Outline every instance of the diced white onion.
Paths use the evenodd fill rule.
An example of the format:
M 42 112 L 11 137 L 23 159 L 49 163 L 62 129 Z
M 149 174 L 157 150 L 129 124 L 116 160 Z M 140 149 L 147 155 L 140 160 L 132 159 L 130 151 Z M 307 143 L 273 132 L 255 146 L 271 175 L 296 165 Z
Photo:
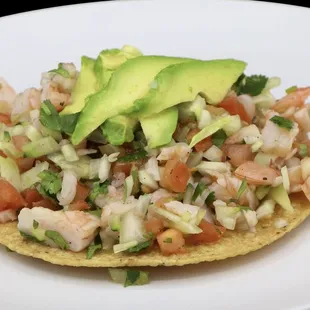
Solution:
M 105 153 L 102 158 L 100 160 L 99 169 L 99 173 L 98 173 L 100 181 L 103 182 L 104 182 L 108 179 L 110 171 L 111 165 L 111 164 L 108 159 L 108 157 Z
M 73 200 L 76 194 L 77 180 L 77 175 L 73 172 L 69 170 L 64 170 L 63 173 L 62 187 L 61 191 L 57 195 L 57 199 L 59 200 L 59 204 L 64 206 L 70 204 Z

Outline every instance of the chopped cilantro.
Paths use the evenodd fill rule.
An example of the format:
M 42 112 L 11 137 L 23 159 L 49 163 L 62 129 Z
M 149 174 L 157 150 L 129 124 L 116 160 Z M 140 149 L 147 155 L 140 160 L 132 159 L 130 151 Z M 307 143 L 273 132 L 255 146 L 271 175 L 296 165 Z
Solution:
M 114 282 L 122 284 L 126 287 L 134 285 L 144 285 L 149 283 L 149 272 L 142 271 L 131 269 L 132 270 L 117 268 L 109 268 L 108 271 L 111 278 Z
M 297 90 L 297 86 L 292 86 L 286 89 L 286 93 L 289 94 L 296 91 Z
M 167 238 L 162 242 L 167 243 L 172 243 L 172 238 Z
M 10 142 L 11 140 L 11 139 L 10 135 L 8 131 L 4 131 L 3 134 L 3 138 L 5 142 Z
M 289 130 L 293 128 L 294 124 L 293 121 L 290 120 L 280 116 L 274 115 L 276 116 L 274 116 L 269 120 L 271 121 L 280 127 L 284 128 Z
M 36 229 L 38 228 L 39 224 L 36 220 L 33 220 L 33 228 Z
M 102 248 L 102 244 L 101 239 L 99 233 L 95 238 L 94 242 L 88 246 L 87 251 L 86 257 L 87 259 L 91 259 L 93 257 L 97 250 L 100 250 Z
M 244 179 L 241 184 L 238 190 L 237 195 L 237 199 L 238 201 L 247 188 L 247 183 L 245 179 Z
M 221 148 L 227 138 L 227 136 L 224 130 L 222 129 L 219 130 L 213 134 L 211 138 L 213 145 L 218 146 L 216 147 Z
M 142 242 L 135 246 L 128 249 L 127 251 L 131 253 L 140 252 L 140 251 L 145 249 L 149 247 L 152 243 L 152 241 L 150 240 L 149 240 Z
M 61 236 L 61 234 L 56 231 L 48 230 L 45 231 L 45 236 L 52 240 L 53 242 L 63 250 L 67 250 L 69 249 L 69 245 L 65 239 Z
M 104 181 L 106 182 L 101 183 L 98 181 L 93 183 L 93 187 L 87 199 L 87 201 L 91 203 L 92 204 L 94 204 L 95 200 L 99 194 L 104 194 L 108 193 L 108 185 L 110 184 L 109 180 Z
M 87 212 L 91 214 L 100 218 L 101 218 L 102 210 L 101 208 L 98 208 L 94 210 L 88 210 Z
M 64 77 L 65 78 L 70 78 L 70 74 L 67 70 L 63 68 L 63 64 L 61 62 L 60 64 L 59 62 L 58 67 L 57 69 L 54 69 L 47 72 L 51 73 L 55 73 L 60 75 Z
M 216 200 L 215 197 L 215 192 L 210 192 L 205 201 L 205 204 L 208 205 L 212 203 Z
M 260 94 L 266 86 L 268 79 L 266 76 L 262 75 L 252 75 L 250 76 L 244 76 L 239 80 L 238 85 L 236 82 L 235 90 L 238 94 L 236 95 L 247 94 L 251 96 L 256 96 Z
M 200 196 L 206 187 L 206 186 L 203 182 L 199 182 L 196 187 L 192 197 L 192 201 L 195 202 L 198 197 L 199 196 Z
M 118 161 L 121 162 L 130 162 L 134 161 L 139 160 L 146 157 L 148 153 L 144 150 L 140 150 L 134 153 L 128 154 L 122 157 L 118 158 Z
M 303 158 L 307 156 L 308 156 L 309 152 L 308 151 L 308 146 L 305 144 L 300 144 L 299 147 L 299 155 Z
M 54 197 L 61 189 L 62 185 L 61 177 L 58 174 L 48 170 L 44 170 L 38 174 L 38 176 L 41 180 L 40 186 L 40 190 L 39 190 L 41 194 Z
M 40 112 L 40 121 L 42 125 L 51 130 L 67 133 L 65 134 L 72 134 L 75 128 L 79 114 L 80 113 L 66 115 L 62 116 L 59 115 L 56 109 L 49 100 L 45 100 L 41 105 Z

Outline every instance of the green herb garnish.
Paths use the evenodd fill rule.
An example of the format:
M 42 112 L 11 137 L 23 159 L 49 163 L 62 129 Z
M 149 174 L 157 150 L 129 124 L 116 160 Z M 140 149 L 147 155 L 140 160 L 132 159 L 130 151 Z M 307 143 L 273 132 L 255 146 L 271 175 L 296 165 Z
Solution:
M 39 227 L 39 223 L 35 220 L 33 220 L 33 229 L 37 229 Z
M 276 115 L 269 119 L 271 121 L 280 127 L 290 130 L 291 129 L 294 127 L 294 122 L 290 120 L 280 116 L 279 116 Z
M 197 197 L 201 195 L 204 190 L 205 190 L 206 186 L 203 182 L 199 182 L 196 187 L 192 197 L 192 202 L 196 201 L 196 199 L 199 198 Z
M 57 69 L 54 69 L 47 72 L 51 73 L 55 73 L 60 75 L 64 77 L 65 78 L 70 78 L 70 74 L 67 70 L 63 68 L 63 64 L 61 62 L 60 64 L 59 62 L 58 67 Z
M 297 90 L 297 86 L 292 86 L 290 87 L 285 90 L 287 94 L 289 94 L 295 92 Z
M 45 236 L 52 240 L 53 242 L 63 250 L 67 250 L 69 249 L 69 245 L 65 239 L 61 236 L 61 234 L 56 231 L 48 230 L 45 231 Z
M 87 201 L 91 203 L 92 204 L 94 204 L 95 200 L 96 199 L 98 195 L 103 194 L 107 194 L 108 192 L 108 186 L 110 183 L 109 179 L 102 183 L 99 181 L 93 183 L 93 187 L 87 199 Z
M 213 144 L 219 148 L 221 148 L 227 138 L 227 136 L 224 130 L 222 129 L 219 130 L 212 135 L 211 139 Z
M 148 153 L 145 150 L 141 150 L 134 153 L 129 154 L 119 158 L 118 159 L 119 162 L 130 162 L 139 160 L 146 157 Z
M 133 253 L 140 252 L 140 251 L 145 249 L 149 247 L 152 243 L 152 241 L 150 240 L 149 240 L 142 242 L 135 246 L 128 249 L 127 251 L 131 253 Z
M 211 204 L 216 200 L 215 196 L 215 192 L 211 191 L 213 192 L 210 192 L 205 201 L 206 206 L 207 205 Z
M 38 174 L 38 176 L 41 180 L 40 185 L 40 192 L 41 194 L 49 196 L 50 195 L 54 198 L 57 193 L 61 190 L 62 186 L 62 182 L 61 178 L 58 174 L 48 170 L 44 170 Z
M 51 130 L 67 133 L 65 134 L 72 134 L 75 128 L 79 115 L 79 113 L 66 115 L 62 116 L 59 115 L 56 109 L 49 100 L 45 100 L 41 105 L 40 112 L 40 121 L 42 125 Z
M 11 141 L 11 137 L 8 131 L 4 131 L 3 136 L 4 141 L 6 142 L 10 142 Z
M 238 190 L 237 195 L 237 199 L 238 201 L 247 188 L 247 183 L 245 179 L 244 179 L 241 184 Z
M 96 252 L 102 248 L 102 244 L 101 239 L 99 233 L 95 238 L 93 243 L 88 246 L 87 251 L 86 257 L 87 259 L 91 259 L 94 255 Z
M 245 76 L 239 84 L 236 89 L 238 95 L 243 94 L 247 94 L 251 96 L 256 96 L 260 94 L 266 86 L 268 79 L 266 76 L 262 75 L 253 75 L 249 76 Z
M 300 144 L 299 147 L 299 155 L 303 158 L 307 156 L 308 156 L 309 152 L 308 151 L 308 146 L 305 144 Z

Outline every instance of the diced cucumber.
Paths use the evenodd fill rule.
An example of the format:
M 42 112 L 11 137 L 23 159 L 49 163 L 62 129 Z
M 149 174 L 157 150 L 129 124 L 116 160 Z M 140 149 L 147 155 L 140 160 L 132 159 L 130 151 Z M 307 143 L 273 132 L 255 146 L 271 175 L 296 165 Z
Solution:
M 66 144 L 61 146 L 61 151 L 64 156 L 66 161 L 71 162 L 75 162 L 79 160 L 79 158 L 74 147 L 70 144 Z
M 36 141 L 42 139 L 43 137 L 39 131 L 34 126 L 30 125 L 25 127 L 25 133 L 28 138 L 32 141 Z
M 35 158 L 50 154 L 56 152 L 60 150 L 60 147 L 58 143 L 51 137 L 46 137 L 39 140 L 31 142 L 23 146 L 22 149 L 26 156 L 28 157 Z
M 294 210 L 287 192 L 284 188 L 283 184 L 280 184 L 279 186 L 272 188 L 271 188 L 269 193 L 270 197 L 284 209 L 290 212 L 293 212 Z
M 109 225 L 112 231 L 119 231 L 120 229 L 120 215 L 118 214 L 114 214 L 116 215 L 112 215 L 109 221 Z
M 11 184 L 19 191 L 21 191 L 21 179 L 18 166 L 14 160 L 10 158 L 5 158 L 1 156 L 0 157 L 0 165 L 1 177 L 6 180 Z
M 49 166 L 49 163 L 47 162 L 41 162 L 43 163 L 38 163 L 36 166 L 25 172 L 21 175 L 21 189 L 24 190 L 28 188 L 29 188 L 42 180 L 38 177 L 39 173 L 45 170 L 48 170 Z

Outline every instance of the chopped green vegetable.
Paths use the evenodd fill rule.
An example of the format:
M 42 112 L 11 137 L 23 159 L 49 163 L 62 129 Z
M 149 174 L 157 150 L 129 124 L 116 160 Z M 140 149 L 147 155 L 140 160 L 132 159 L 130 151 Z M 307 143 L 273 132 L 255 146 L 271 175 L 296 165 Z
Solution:
M 36 237 L 29 234 L 25 233 L 21 231 L 19 231 L 21 236 L 32 241 L 40 243 L 43 241 L 37 239 Z
M 192 202 L 196 201 L 196 199 L 199 198 L 197 197 L 201 195 L 204 190 L 205 190 L 206 186 L 203 182 L 199 182 L 196 187 L 192 197 Z
M 60 75 L 64 77 L 65 78 L 70 78 L 70 74 L 67 70 L 63 68 L 63 64 L 61 62 L 60 64 L 59 62 L 58 67 L 57 69 L 54 69 L 47 72 L 51 73 L 55 73 Z
M 205 201 L 206 206 L 207 205 L 211 204 L 216 200 L 215 196 L 215 192 L 211 191 L 213 192 L 210 192 Z
M 56 109 L 49 100 L 45 100 L 41 105 L 40 112 L 40 121 L 42 125 L 51 130 L 63 132 L 67 134 L 72 134 L 75 128 L 79 114 L 79 113 L 60 116 L 57 111 Z
M 294 124 L 294 122 L 290 120 L 280 116 L 279 116 L 276 115 L 271 118 L 270 117 L 270 122 L 271 121 L 280 127 L 284 128 L 289 130 L 293 128 Z
M 269 193 L 270 187 L 271 186 L 258 186 L 255 192 L 256 196 L 259 200 L 261 200 Z
M 172 243 L 172 238 L 167 238 L 162 242 L 167 243 Z
M 308 156 L 309 152 L 308 150 L 308 146 L 305 144 L 300 144 L 299 147 L 299 155 L 303 158 L 307 156 Z
M 44 194 L 55 196 L 62 188 L 62 183 L 60 175 L 54 172 L 48 170 L 44 170 L 38 174 L 38 176 L 41 180 L 40 184 L 40 188 Z
M 263 90 L 268 82 L 268 78 L 266 76 L 262 75 L 252 75 L 250 76 L 245 76 L 239 84 L 237 88 L 237 95 L 246 94 L 250 95 L 251 96 L 256 96 L 260 94 Z
M 237 199 L 238 201 L 247 188 L 247 183 L 245 179 L 244 179 L 241 184 L 238 190 L 237 195 Z
M 276 187 L 272 187 L 269 192 L 269 196 L 278 204 L 284 209 L 290 212 L 293 212 L 294 210 L 287 192 L 284 188 L 283 184 L 280 184 L 280 185 Z
M 129 154 L 119 158 L 118 159 L 119 162 L 130 162 L 134 161 L 139 160 L 146 157 L 148 153 L 144 150 L 141 150 L 134 153 L 130 154 Z
M 219 148 L 221 148 L 227 138 L 227 136 L 224 130 L 222 129 L 219 130 L 212 135 L 211 139 L 213 144 Z
M 290 87 L 285 90 L 287 94 L 289 94 L 296 91 L 297 90 L 297 86 L 292 86 Z
M 122 284 L 126 287 L 133 285 L 144 285 L 149 283 L 149 272 L 142 271 L 136 270 L 132 270 L 116 268 L 109 268 L 108 270 L 111 278 L 114 282 Z
M 102 244 L 101 239 L 99 233 L 95 238 L 94 242 L 88 246 L 87 251 L 86 257 L 87 259 L 91 259 L 98 250 L 102 249 Z
M 239 210 L 242 211 L 248 211 L 252 210 L 250 207 L 246 206 L 242 206 L 238 205 Z
M 133 166 L 131 170 L 131 174 L 133 181 L 133 185 L 131 194 L 134 195 L 138 194 L 140 190 L 140 185 L 138 173 L 138 168 L 135 166 Z
M 33 141 L 24 145 L 21 150 L 24 152 L 25 157 L 34 158 L 36 158 L 56 152 L 60 150 L 60 147 L 56 140 L 54 139 L 50 136 L 43 138 L 39 140 Z
M 33 220 L 33 228 L 36 229 L 38 228 L 39 224 L 36 220 Z
M 101 208 L 96 208 L 98 209 L 86 211 L 89 213 L 100 218 L 101 218 L 102 210 Z
M 152 244 L 152 240 L 148 240 L 143 242 L 142 242 L 137 245 L 132 247 L 127 250 L 128 252 L 133 253 L 139 252 L 147 248 Z
M 101 183 L 98 181 L 93 183 L 93 187 L 89 195 L 87 200 L 91 203 L 93 204 L 95 201 L 95 200 L 99 194 L 104 194 L 108 193 L 108 185 L 110 184 L 109 180 L 104 181 L 106 182 Z
M 3 134 L 3 140 L 6 142 L 10 142 L 11 139 L 10 135 L 8 131 L 4 131 Z
M 63 250 L 67 250 L 69 249 L 69 245 L 65 239 L 56 231 L 48 230 L 45 231 L 45 236 L 50 239 L 58 246 Z

